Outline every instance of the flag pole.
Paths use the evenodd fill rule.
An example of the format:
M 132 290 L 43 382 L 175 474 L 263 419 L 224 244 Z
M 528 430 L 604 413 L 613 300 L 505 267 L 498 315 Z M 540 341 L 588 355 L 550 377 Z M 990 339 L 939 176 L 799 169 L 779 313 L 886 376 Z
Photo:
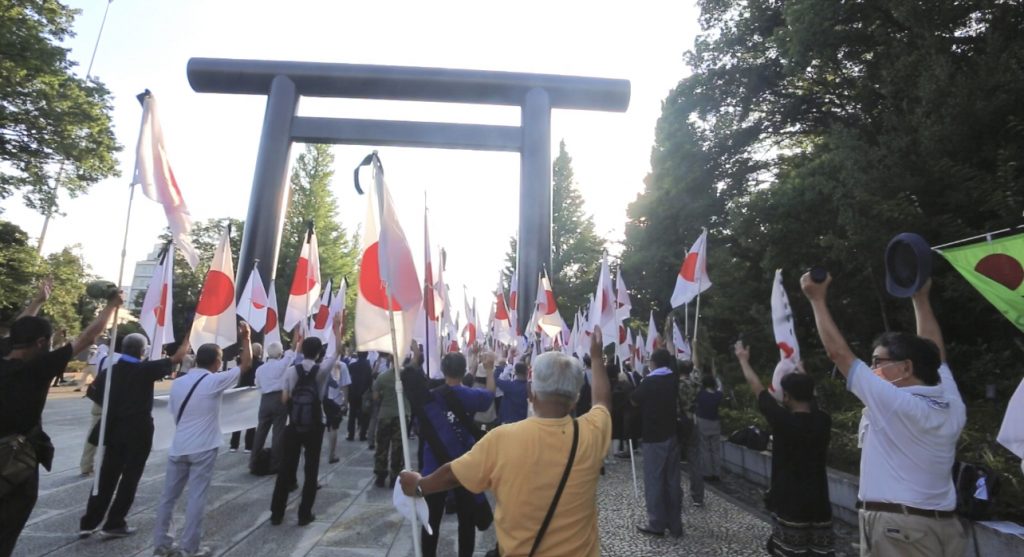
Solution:
M 388 308 L 389 326 L 392 348 L 393 364 L 395 375 L 395 390 L 399 415 L 401 442 L 405 467 L 408 471 L 412 469 L 412 464 L 407 427 L 404 399 L 404 389 L 400 372 L 400 354 L 398 350 L 397 337 L 392 299 L 390 266 L 384 275 L 389 279 L 385 282 L 386 304 Z M 413 533 L 413 547 L 415 557 L 422 557 L 420 530 L 416 513 L 413 512 L 410 520 Z M 375 180 L 375 192 L 378 202 L 378 219 L 382 224 L 384 217 L 382 179 Z M 375 150 L 372 156 L 380 162 Z M 385 265 L 389 265 L 389 259 L 384 256 Z M 373 168 L 375 175 L 378 169 Z
M 105 452 L 104 448 L 106 427 L 112 379 L 112 370 L 115 353 L 117 330 L 117 322 L 120 306 L 117 306 L 114 311 L 112 323 L 109 334 L 110 340 L 107 359 L 106 374 L 100 423 L 98 446 L 96 452 L 95 476 L 92 491 L 92 495 L 98 495 L 101 472 Z M 123 280 L 126 257 L 126 251 L 135 187 L 133 183 L 130 188 L 129 202 L 126 217 L 118 278 L 118 291 L 121 290 Z
M 697 284 L 697 300 L 695 308 L 695 312 L 693 336 L 691 338 L 691 343 L 694 347 L 696 343 L 699 316 L 702 281 L 706 271 L 707 243 L 705 238 L 705 241 L 702 252 L 699 256 L 697 268 L 698 267 L 699 274 Z M 705 227 L 702 231 L 705 235 L 707 231 Z M 694 349 L 691 345 L 691 351 Z
M 427 377 L 431 378 L 430 361 L 430 346 L 431 342 L 430 326 L 430 322 L 433 317 L 427 313 L 428 309 L 433 312 L 433 297 L 432 287 L 429 283 L 432 278 L 432 269 L 427 268 L 430 264 L 429 257 L 429 252 L 430 248 L 428 240 L 427 217 L 427 194 L 424 189 L 424 239 L 425 243 L 424 260 L 424 341 L 424 367 Z M 431 296 L 431 303 L 427 304 L 427 296 Z

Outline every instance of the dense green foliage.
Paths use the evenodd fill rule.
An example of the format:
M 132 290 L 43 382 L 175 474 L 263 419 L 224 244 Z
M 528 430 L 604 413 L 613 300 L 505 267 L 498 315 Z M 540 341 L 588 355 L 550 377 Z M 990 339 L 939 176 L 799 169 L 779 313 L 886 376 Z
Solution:
M 897 233 L 913 230 L 936 244 L 1020 224 L 1024 200 L 1024 8 L 1020 3 L 978 0 L 940 2 L 804 0 L 700 0 L 702 31 L 686 59 L 692 71 L 664 100 L 645 192 L 629 207 L 623 266 L 634 290 L 634 311 L 643 316 L 650 307 L 664 316 L 679 262 L 704 225 L 709 228 L 709 274 L 714 285 L 702 299 L 701 327 L 707 334 L 704 364 L 722 370 L 731 385 L 742 383 L 730 345 L 743 333 L 764 376 L 771 371 L 775 358 L 768 300 L 775 268 L 783 269 L 808 370 L 820 381 L 823 401 L 835 417 L 834 447 L 850 448 L 861 406 L 834 379 L 815 333 L 810 309 L 797 287 L 798 276 L 813 263 L 826 266 L 835 277 L 829 301 L 837 321 L 859 357 L 868 357 L 872 338 L 884 330 L 913 330 L 911 304 L 885 294 L 883 253 L 888 240 Z M 1024 502 L 1016 459 L 994 441 L 1007 399 L 1020 379 L 1023 344 L 1019 332 L 937 256 L 933 299 L 949 345 L 950 361 L 968 408 L 969 423 L 961 439 L 961 458 L 985 462 L 1008 473 L 1003 511 Z M 734 402 L 739 410 L 752 408 L 752 400 L 738 388 Z M 837 455 L 833 463 L 846 468 L 856 459 Z M 996 400 L 985 399 L 986 385 L 995 385 Z
M 117 174 L 115 153 L 120 150 L 113 133 L 110 116 L 112 108 L 110 94 L 99 80 L 80 78 L 74 74 L 75 63 L 68 58 L 68 50 L 60 44 L 74 35 L 71 29 L 76 12 L 55 0 L 6 0 L 0 6 L 0 163 L 0 199 L 22 191 L 26 206 L 44 213 L 57 211 L 56 176 L 60 173 L 60 187 L 73 197 L 86 192 L 91 185 L 103 179 Z
M 551 267 L 549 273 L 557 305 L 563 318 L 571 325 L 573 315 L 577 309 L 588 307 L 600 269 L 600 261 L 604 248 L 604 240 L 597 235 L 592 216 L 585 212 L 584 199 L 576 185 L 570 157 L 563 139 L 559 147 L 559 153 L 552 165 L 552 208 Z M 517 243 L 513 236 L 506 257 L 506 268 L 502 271 L 506 288 L 516 264 Z

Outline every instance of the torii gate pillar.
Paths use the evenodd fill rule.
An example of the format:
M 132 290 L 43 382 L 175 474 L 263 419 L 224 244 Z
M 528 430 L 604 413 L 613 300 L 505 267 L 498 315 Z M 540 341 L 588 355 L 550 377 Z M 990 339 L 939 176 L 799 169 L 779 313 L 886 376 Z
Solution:
M 188 79 L 196 92 L 268 95 L 266 108 L 238 267 L 240 276 L 256 262 L 265 282 L 273 279 L 276 268 L 287 199 L 288 167 L 292 142 L 429 147 L 520 152 L 521 174 L 518 250 L 519 271 L 518 284 L 519 328 L 524 330 L 535 301 L 540 267 L 550 268 L 552 207 L 550 122 L 552 108 L 625 111 L 629 105 L 630 83 L 624 80 L 506 72 L 365 65 L 192 58 L 188 64 Z M 521 126 L 510 126 L 302 117 L 295 114 L 299 96 L 354 98 L 512 105 L 521 107 Z

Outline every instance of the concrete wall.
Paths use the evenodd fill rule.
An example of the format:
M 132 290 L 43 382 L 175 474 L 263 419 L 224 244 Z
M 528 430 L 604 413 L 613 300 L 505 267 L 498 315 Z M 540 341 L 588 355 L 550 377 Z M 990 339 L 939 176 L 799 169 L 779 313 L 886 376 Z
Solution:
M 1024 556 L 1024 539 L 999 532 L 983 524 L 964 521 L 969 536 L 964 557 L 983 557 Z M 771 453 L 755 451 L 723 440 L 722 445 L 723 468 L 767 489 L 770 485 Z M 828 484 L 834 519 L 857 526 L 857 512 L 856 507 L 859 477 L 828 468 Z

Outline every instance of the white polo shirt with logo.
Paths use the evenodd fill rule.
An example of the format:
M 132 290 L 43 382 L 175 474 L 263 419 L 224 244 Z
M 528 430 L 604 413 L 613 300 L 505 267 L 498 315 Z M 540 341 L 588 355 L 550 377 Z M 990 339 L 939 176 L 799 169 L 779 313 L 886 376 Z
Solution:
M 948 365 L 944 363 L 939 367 L 940 383 L 934 386 L 921 385 L 899 388 L 876 376 L 864 361 L 856 360 L 847 375 L 847 388 L 867 406 L 862 420 L 863 442 L 860 466 L 859 500 L 869 502 L 895 503 L 929 510 L 952 511 L 956 505 L 956 495 L 951 472 L 955 457 L 957 441 L 966 421 L 966 410 Z

